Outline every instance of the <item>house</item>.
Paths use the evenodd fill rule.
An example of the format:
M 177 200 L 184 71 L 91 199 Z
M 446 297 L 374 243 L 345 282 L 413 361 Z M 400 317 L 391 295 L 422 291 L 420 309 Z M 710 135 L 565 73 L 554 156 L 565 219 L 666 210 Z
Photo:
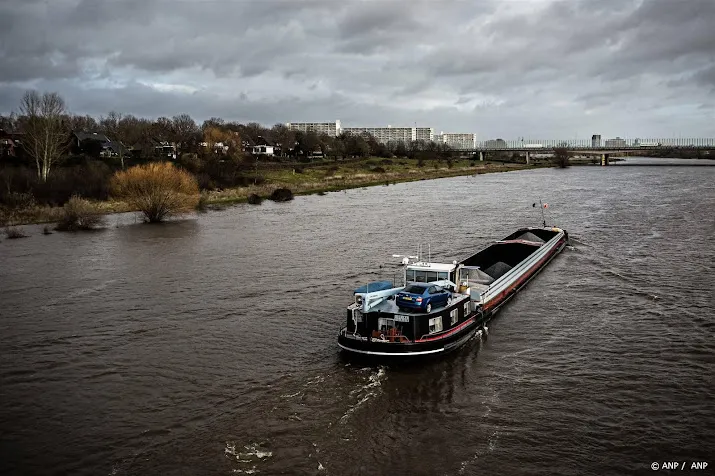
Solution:
M 155 138 L 149 138 L 142 142 L 133 145 L 131 149 L 132 154 L 135 158 L 148 157 L 153 157 L 171 160 L 176 160 L 177 156 L 176 146 L 174 144 L 167 141 L 162 141 Z
M 278 147 L 272 142 L 267 140 L 261 136 L 258 136 L 253 146 L 251 151 L 253 155 L 269 156 L 270 157 L 274 156 L 277 152 Z
M 69 149 L 72 154 L 85 154 L 99 157 L 104 149 L 104 144 L 105 144 L 111 141 L 106 135 L 96 132 L 75 132 L 73 131 L 70 136 L 70 145 Z
M 0 129 L 0 158 L 16 157 L 22 153 L 22 133 L 13 133 Z

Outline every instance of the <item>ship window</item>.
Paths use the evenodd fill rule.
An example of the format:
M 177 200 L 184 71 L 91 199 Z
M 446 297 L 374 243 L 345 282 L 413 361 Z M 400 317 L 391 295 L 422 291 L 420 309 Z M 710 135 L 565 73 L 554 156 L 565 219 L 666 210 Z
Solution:
M 415 270 L 413 269 L 407 269 L 406 272 L 406 282 L 415 281 Z
M 446 272 L 439 272 L 438 275 L 438 279 L 441 280 L 447 280 L 448 278 L 448 273 Z
M 469 302 L 465 302 L 464 307 L 464 316 L 466 317 L 469 313 Z
M 458 321 L 458 309 L 453 309 L 450 313 L 451 321 L 451 325 L 455 325 Z
M 440 316 L 441 317 L 437 317 L 429 319 L 429 334 L 439 332 L 443 330 L 442 321 L 442 317 Z
M 438 280 L 438 273 L 433 271 L 422 271 L 414 270 L 414 281 L 421 282 L 430 282 Z M 408 274 L 408 282 L 410 279 L 411 274 Z

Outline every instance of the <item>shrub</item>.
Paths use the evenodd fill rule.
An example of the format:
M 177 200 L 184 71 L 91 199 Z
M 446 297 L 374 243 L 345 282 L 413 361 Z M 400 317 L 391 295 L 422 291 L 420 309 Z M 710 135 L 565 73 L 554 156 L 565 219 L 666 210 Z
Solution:
M 419 167 L 423 167 L 425 164 L 424 159 L 420 157 L 417 162 L 417 166 Z
M 63 215 L 55 228 L 59 231 L 67 231 L 90 230 L 103 225 L 105 221 L 95 205 L 88 201 L 78 196 L 73 196 L 64 206 L 63 211 Z
M 453 166 L 453 161 L 450 159 L 448 159 L 447 162 L 447 166 L 450 170 Z
M 6 227 L 4 231 L 5 234 L 8 239 L 15 239 L 27 237 L 28 235 L 24 233 L 24 232 L 21 228 L 15 227 Z
M 393 161 L 389 159 L 385 159 L 381 161 L 382 166 L 383 165 L 393 165 Z
M 0 203 L 4 204 L 8 207 L 14 209 L 24 209 L 31 208 L 36 205 L 34 197 L 30 192 L 10 192 L 0 197 Z
M 170 162 L 158 162 L 130 168 L 125 171 L 117 172 L 111 180 L 111 189 L 113 196 L 124 201 L 144 214 L 146 221 L 151 222 L 160 222 L 173 215 L 189 212 L 195 209 L 199 201 L 199 189 L 196 179 L 188 172 L 174 167 Z
M 46 235 L 52 234 L 52 232 L 49 226 L 48 227 L 47 225 L 43 227 L 43 234 Z
M 372 172 L 377 173 L 384 173 L 387 171 L 382 167 L 375 167 L 371 169 Z
M 199 199 L 196 206 L 196 210 L 202 212 L 206 211 L 208 206 L 208 195 L 204 193 L 200 193 Z
M 292 200 L 294 198 L 291 190 L 287 188 L 277 188 L 271 195 L 271 200 L 278 202 L 284 202 Z
M 294 170 L 295 173 L 302 174 L 304 171 L 305 170 L 301 167 L 296 167 Z
M 258 195 L 254 193 L 249 195 L 247 200 L 249 204 L 257 205 L 261 204 L 263 199 Z
M 193 174 L 199 173 L 202 167 L 202 163 L 198 156 L 198 154 L 194 153 L 184 153 L 179 157 L 178 163 L 184 168 L 190 172 L 195 173 Z
M 569 156 L 567 148 L 556 148 L 554 152 L 553 161 L 554 165 L 560 168 L 565 168 L 569 166 Z
M 322 196 L 326 195 L 326 192 L 322 191 L 320 191 L 316 193 L 318 194 L 316 195 Z

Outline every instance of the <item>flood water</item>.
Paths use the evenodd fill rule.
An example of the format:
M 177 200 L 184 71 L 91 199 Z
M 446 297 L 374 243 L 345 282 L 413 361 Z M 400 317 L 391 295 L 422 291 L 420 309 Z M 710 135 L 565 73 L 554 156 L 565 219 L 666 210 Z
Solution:
M 229 475 L 233 474 L 382 475 L 593 475 L 651 473 L 652 461 L 708 461 L 711 475 L 715 457 L 715 167 L 641 167 L 546 169 L 424 181 L 296 198 L 292 203 L 242 205 L 159 226 L 137 224 L 132 216 L 110 216 L 108 229 L 92 233 L 41 235 L 41 227 L 25 227 L 31 238 L 0 241 L 0 473 L 21 475 Z M 484 337 L 473 340 L 456 353 L 419 365 L 365 367 L 340 358 L 336 341 L 353 289 L 370 281 L 391 277 L 398 268 L 393 253 L 414 254 L 419 243 L 431 244 L 432 261 L 460 259 L 522 226 L 540 225 L 539 198 L 548 203 L 546 220 L 568 230 L 571 245 L 495 317 Z

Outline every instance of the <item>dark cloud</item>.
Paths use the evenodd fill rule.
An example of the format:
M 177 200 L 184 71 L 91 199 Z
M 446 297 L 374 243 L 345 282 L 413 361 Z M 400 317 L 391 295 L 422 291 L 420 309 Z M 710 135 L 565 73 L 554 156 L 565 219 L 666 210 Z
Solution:
M 517 0 L 513 1 L 353 0 L 178 0 L 4 0 L 0 6 L 0 112 L 14 110 L 24 89 L 31 87 L 61 92 L 75 113 L 103 114 L 112 109 L 153 117 L 187 111 L 200 120 L 212 116 L 266 123 L 341 119 L 346 124 L 430 124 L 437 130 L 477 132 L 480 137 L 561 136 L 599 132 L 605 135 L 669 135 L 667 116 L 700 135 L 711 134 L 711 95 L 715 85 L 715 30 L 710 23 L 715 16 L 713 0 Z

